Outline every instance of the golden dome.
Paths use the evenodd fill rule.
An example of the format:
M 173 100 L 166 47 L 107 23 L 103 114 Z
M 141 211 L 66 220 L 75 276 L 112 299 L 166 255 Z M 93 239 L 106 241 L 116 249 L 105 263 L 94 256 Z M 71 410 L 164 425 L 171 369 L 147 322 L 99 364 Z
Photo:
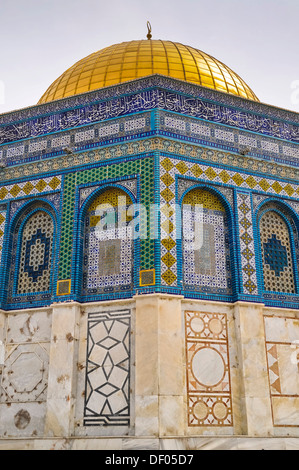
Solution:
M 39 104 L 63 98 L 132 80 L 154 74 L 159 74 L 193 83 L 256 101 L 259 101 L 255 94 L 241 78 L 226 65 L 207 54 L 192 47 L 169 41 L 148 40 L 138 40 L 112 45 L 94 53 L 77 62 L 52 83 L 40 99 Z

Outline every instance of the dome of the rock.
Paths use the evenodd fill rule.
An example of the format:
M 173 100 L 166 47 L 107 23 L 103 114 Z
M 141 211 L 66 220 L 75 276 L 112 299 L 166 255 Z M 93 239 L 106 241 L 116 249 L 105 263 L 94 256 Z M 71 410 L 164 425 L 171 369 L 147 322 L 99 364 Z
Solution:
M 39 104 L 71 96 L 155 74 L 159 74 L 210 88 L 259 102 L 256 96 L 242 78 L 220 61 L 200 50 L 176 42 L 150 39 L 151 40 L 136 40 L 112 45 L 91 54 L 75 63 L 53 82 L 39 100 Z

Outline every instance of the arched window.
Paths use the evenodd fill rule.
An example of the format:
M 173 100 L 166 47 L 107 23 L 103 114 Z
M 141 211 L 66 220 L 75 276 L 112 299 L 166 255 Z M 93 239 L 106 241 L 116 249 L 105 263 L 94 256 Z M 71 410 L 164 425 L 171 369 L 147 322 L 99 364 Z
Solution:
M 260 242 L 262 257 L 262 265 L 264 288 L 265 291 L 271 291 L 287 293 L 296 293 L 296 283 L 294 275 L 294 266 L 293 249 L 290 234 L 290 229 L 286 221 L 276 210 L 267 210 L 261 215 L 259 223 Z M 293 223 L 294 232 L 292 229 L 294 238 L 297 239 L 297 232 Z
M 110 188 L 99 195 L 91 204 L 86 213 L 84 224 L 83 284 L 82 295 L 93 295 L 102 294 L 106 292 L 116 292 L 130 290 L 133 288 L 133 255 L 134 241 L 131 235 L 129 223 L 131 219 L 128 215 L 127 211 L 132 202 L 126 192 L 118 188 Z
M 195 188 L 186 194 L 183 200 L 182 206 L 183 222 L 183 238 L 182 242 L 183 262 L 183 281 L 185 290 L 198 291 L 203 293 L 222 294 L 232 294 L 230 250 L 229 244 L 228 223 L 225 209 L 219 198 L 211 192 L 200 188 Z M 195 243 L 192 243 L 192 238 Z
M 30 206 L 21 214 L 15 226 L 11 237 L 10 254 L 10 264 L 8 286 L 8 294 L 7 301 L 14 303 L 50 299 L 52 291 L 53 263 L 54 241 L 55 228 L 53 210 L 46 204 L 42 203 Z

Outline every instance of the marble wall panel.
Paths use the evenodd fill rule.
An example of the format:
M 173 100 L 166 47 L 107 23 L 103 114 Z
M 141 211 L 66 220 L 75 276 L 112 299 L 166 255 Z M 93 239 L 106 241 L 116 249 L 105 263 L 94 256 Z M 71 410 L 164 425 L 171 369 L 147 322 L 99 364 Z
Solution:
M 228 346 L 227 321 L 226 314 L 196 312 L 194 311 L 185 311 L 185 320 L 186 356 L 188 416 L 188 426 L 233 426 L 233 419 L 231 393 L 229 355 Z
M 49 356 L 51 329 L 51 315 L 49 309 L 32 312 L 25 312 L 8 315 L 6 319 L 4 339 L 4 362 L 1 380 L 0 397 L 0 436 L 42 436 L 44 432 L 44 424 L 46 408 L 49 366 Z
M 299 426 L 299 319 L 295 318 L 279 316 L 264 316 L 265 332 L 265 342 L 267 357 L 267 364 L 272 410 L 273 426 Z

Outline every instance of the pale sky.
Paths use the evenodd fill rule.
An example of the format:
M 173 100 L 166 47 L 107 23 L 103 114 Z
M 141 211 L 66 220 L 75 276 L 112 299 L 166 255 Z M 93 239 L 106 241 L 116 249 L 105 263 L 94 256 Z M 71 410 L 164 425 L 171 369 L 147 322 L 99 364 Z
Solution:
M 0 0 L 0 113 L 34 105 L 52 82 L 78 60 L 104 47 L 120 42 L 146 38 L 147 30 L 146 25 L 147 19 L 151 22 L 153 39 L 171 40 L 200 49 L 223 62 L 243 78 L 263 103 L 299 112 L 299 0 L 104 0 Z

